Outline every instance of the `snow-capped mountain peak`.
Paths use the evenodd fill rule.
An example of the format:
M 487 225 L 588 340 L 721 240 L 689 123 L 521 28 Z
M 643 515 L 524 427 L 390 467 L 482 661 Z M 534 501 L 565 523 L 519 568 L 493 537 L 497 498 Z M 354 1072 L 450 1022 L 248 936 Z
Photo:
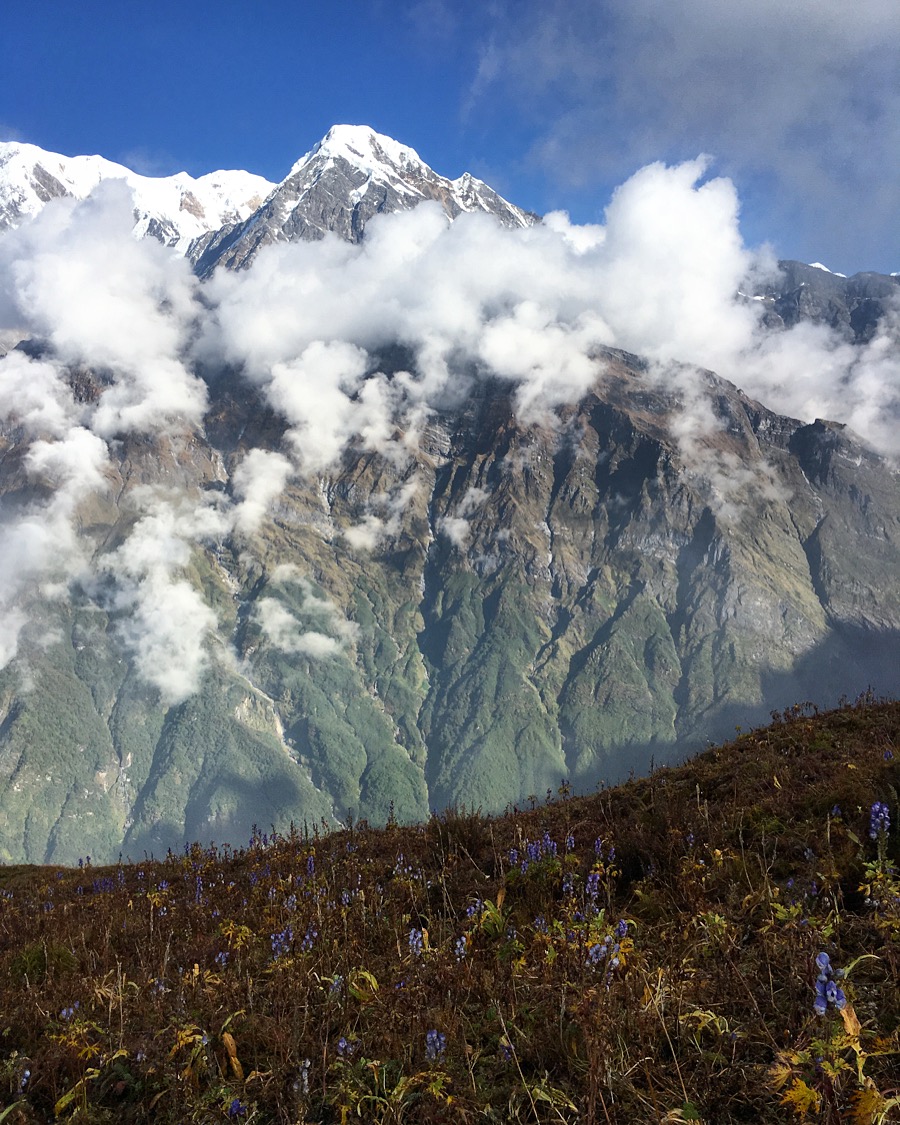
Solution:
M 466 172 L 452 181 L 432 170 L 413 149 L 365 125 L 338 124 L 296 162 L 280 185 L 245 171 L 218 171 L 194 178 L 183 171 L 168 177 L 147 177 L 99 156 L 65 156 L 17 142 L 0 143 L 0 232 L 30 220 L 55 198 L 85 199 L 103 180 L 124 179 L 133 194 L 135 237 L 151 236 L 189 258 L 200 275 L 207 275 L 220 264 L 233 268 L 248 266 L 262 246 L 275 242 L 317 239 L 331 232 L 351 242 L 359 241 L 369 220 L 377 214 L 410 209 L 425 201 L 437 202 L 450 220 L 465 212 L 486 212 L 507 227 L 528 227 L 538 218 L 509 203 L 485 183 Z
M 507 227 L 526 227 L 538 218 L 513 205 L 468 172 L 453 180 L 443 177 L 427 165 L 415 150 L 367 126 L 342 124 L 332 127 L 319 143 L 301 157 L 262 207 L 246 221 L 201 239 L 188 251 L 198 273 L 204 277 L 221 264 L 233 269 L 248 266 L 261 248 L 268 244 L 323 238 L 329 231 L 350 242 L 361 241 L 367 223 L 378 214 L 409 210 L 426 201 L 436 202 L 451 220 L 465 212 L 486 212 Z
M 291 168 L 289 178 L 314 158 L 323 159 L 343 160 L 374 177 L 389 178 L 395 175 L 397 170 L 417 171 L 427 167 L 416 151 L 383 134 L 378 133 L 369 126 L 340 124 L 332 127 L 324 137 Z
M 195 178 L 183 171 L 167 177 L 142 176 L 122 165 L 96 155 L 70 157 L 46 151 L 34 145 L 16 142 L 0 142 L 0 231 L 17 226 L 36 215 L 52 200 L 63 198 L 85 199 L 103 180 L 124 180 L 133 194 L 136 236 L 151 235 L 185 253 L 193 240 L 228 223 L 240 222 L 255 211 L 276 186 L 260 176 L 241 170 L 220 170 Z

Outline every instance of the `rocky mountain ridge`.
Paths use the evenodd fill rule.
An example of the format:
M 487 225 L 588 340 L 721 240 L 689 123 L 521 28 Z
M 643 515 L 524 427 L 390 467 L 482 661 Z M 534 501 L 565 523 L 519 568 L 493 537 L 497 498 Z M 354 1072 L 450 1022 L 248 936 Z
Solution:
M 203 234 L 249 217 L 269 195 L 275 185 L 261 177 L 245 171 L 217 171 L 195 178 L 183 172 L 167 177 L 143 176 L 99 156 L 68 157 L 19 142 L 0 142 L 0 232 L 15 228 L 38 215 L 50 201 L 67 199 L 84 200 L 103 182 L 124 181 L 133 196 L 136 237 L 152 237 L 184 254 L 191 243 Z
M 464 353 L 447 356 L 444 393 L 410 411 L 408 395 L 422 394 L 424 360 L 399 339 L 365 352 L 345 342 L 312 345 L 324 374 L 304 385 L 302 362 L 269 364 L 254 381 L 238 361 L 190 359 L 203 392 L 191 421 L 87 429 L 94 412 L 122 390 L 104 363 L 61 359 L 52 339 L 11 338 L 0 377 L 9 371 L 0 435 L 3 573 L 23 572 L 8 594 L 9 616 L 22 615 L 16 642 L 0 673 L 0 859 L 59 863 L 163 851 L 189 840 L 239 841 L 254 825 L 421 818 L 450 804 L 497 809 L 569 782 L 582 790 L 681 755 L 798 700 L 829 704 L 846 692 L 895 692 L 900 655 L 900 491 L 896 466 L 839 423 L 779 415 L 711 371 L 692 368 L 663 379 L 659 366 L 621 349 L 592 343 L 578 358 L 590 373 L 583 392 L 542 410 L 522 411 L 515 384 Z M 484 210 L 515 230 L 534 221 L 474 180 L 443 180 L 391 139 L 340 127 L 301 160 L 259 209 L 192 244 L 198 273 L 249 266 L 262 246 L 335 233 L 354 243 L 373 216 L 432 200 L 449 216 Z M 870 274 L 844 280 L 817 267 L 786 263 L 781 282 L 755 293 L 774 332 L 798 320 L 828 325 L 860 347 L 892 311 L 897 280 Z M 356 437 L 320 466 L 291 460 L 340 412 L 372 403 L 366 423 L 391 440 Z M 332 404 L 299 430 L 292 420 L 290 396 L 298 386 Z M 42 570 L 22 566 L 48 529 L 62 529 Z M 561 362 L 568 337 L 550 326 L 539 333 Z M 283 378 L 278 397 L 266 381 L 277 367 Z M 44 402 L 33 391 L 42 377 L 50 388 Z M 710 417 L 696 429 L 696 400 Z M 339 393 L 324 382 L 334 367 Z
M 184 172 L 161 178 L 143 176 L 99 156 L 66 157 L 20 142 L 0 142 L 0 231 L 13 229 L 37 215 L 52 199 L 85 199 L 102 181 L 123 180 L 133 195 L 136 237 L 152 237 L 187 257 L 205 277 L 220 263 L 231 268 L 247 266 L 261 246 L 280 241 L 320 238 L 329 231 L 349 241 L 358 241 L 372 215 L 408 209 L 427 199 L 439 203 L 449 218 L 475 211 L 493 214 L 506 226 L 525 226 L 537 219 L 501 198 L 493 189 L 467 172 L 453 181 L 437 174 L 413 150 L 365 126 L 337 125 L 294 165 L 279 185 L 246 171 L 217 171 L 195 179 Z
M 463 213 L 482 212 L 493 215 L 505 226 L 522 227 L 537 219 L 503 199 L 487 185 L 467 173 L 452 181 L 437 174 L 412 150 L 364 126 L 335 126 L 312 150 L 295 163 L 289 174 L 253 216 L 196 240 L 187 253 L 200 276 L 208 276 L 218 266 L 246 268 L 262 246 L 274 243 L 318 239 L 330 232 L 349 242 L 360 242 L 367 224 L 374 215 L 408 210 L 427 200 L 438 203 L 450 220 Z
M 767 323 L 774 328 L 791 327 L 803 321 L 828 325 L 856 344 L 870 341 L 886 316 L 894 311 L 900 288 L 900 274 L 887 275 L 871 272 L 862 272 L 849 277 L 832 273 L 820 266 L 790 261 L 780 261 L 778 279 L 761 286 L 757 295 L 766 302 Z

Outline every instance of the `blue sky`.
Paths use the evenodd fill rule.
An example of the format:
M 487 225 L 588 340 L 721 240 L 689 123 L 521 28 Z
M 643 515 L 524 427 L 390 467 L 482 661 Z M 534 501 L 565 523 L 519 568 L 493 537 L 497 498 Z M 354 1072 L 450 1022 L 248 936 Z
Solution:
M 366 123 L 414 147 L 437 171 L 452 176 L 471 170 L 520 205 L 542 212 L 564 207 L 576 221 L 599 221 L 616 185 L 649 161 L 679 162 L 706 152 L 714 157 L 712 173 L 732 176 L 743 201 L 743 238 L 752 245 L 769 239 L 780 256 L 822 261 L 840 271 L 900 269 L 900 5 L 894 0 L 742 0 L 422 0 L 417 2 L 288 0 L 153 0 L 32 0 L 4 20 L 4 78 L 0 101 L 0 135 L 70 154 L 96 152 L 152 175 L 242 166 L 276 180 L 336 122 Z

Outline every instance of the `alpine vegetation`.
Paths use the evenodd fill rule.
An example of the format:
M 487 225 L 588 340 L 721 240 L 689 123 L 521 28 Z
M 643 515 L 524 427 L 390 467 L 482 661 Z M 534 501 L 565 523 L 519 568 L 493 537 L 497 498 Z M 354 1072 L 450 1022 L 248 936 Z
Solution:
M 900 705 L 863 699 L 824 715 L 802 706 L 689 762 L 590 796 L 573 797 L 567 785 L 493 820 L 474 810 L 449 810 L 418 825 L 303 827 L 282 833 L 256 830 L 240 847 L 188 846 L 163 858 L 103 866 L 0 868 L 0 1101 L 6 1122 L 197 1123 L 231 1120 L 261 1125 L 485 1122 L 580 1123 L 696 1121 L 719 1124 L 846 1121 L 876 1125 L 896 1120 L 900 1014 L 900 844 L 885 812 L 896 815 L 900 770 L 883 755 L 900 741 Z M 872 805 L 878 805 L 876 840 L 867 833 Z

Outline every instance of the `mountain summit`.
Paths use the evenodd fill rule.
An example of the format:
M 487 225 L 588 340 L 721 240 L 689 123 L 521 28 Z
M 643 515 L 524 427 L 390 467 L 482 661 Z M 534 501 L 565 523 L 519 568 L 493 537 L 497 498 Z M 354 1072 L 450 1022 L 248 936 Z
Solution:
M 318 239 L 331 232 L 350 242 L 359 242 L 370 219 L 378 214 L 409 210 L 426 200 L 437 202 L 451 220 L 462 213 L 481 212 L 492 214 L 506 227 L 526 227 L 537 218 L 506 201 L 486 184 L 467 173 L 452 181 L 438 174 L 425 163 L 414 150 L 365 126 L 335 125 L 315 147 L 298 160 L 284 179 L 255 213 L 243 221 L 197 240 L 187 251 L 199 275 L 207 276 L 218 264 L 237 269 L 249 265 L 261 247 L 274 242 Z
M 261 247 L 276 242 L 316 239 L 330 231 L 351 242 L 358 241 L 373 215 L 411 209 L 427 199 L 438 203 L 450 219 L 467 212 L 486 212 L 508 227 L 528 226 L 538 218 L 508 202 L 482 181 L 467 173 L 451 181 L 435 172 L 412 149 L 366 126 L 337 124 L 309 151 L 301 157 L 279 185 L 246 171 L 216 171 L 194 179 L 184 171 L 168 177 L 147 177 L 99 156 L 68 157 L 19 142 L 0 142 L 0 231 L 12 229 L 35 216 L 53 199 L 85 199 L 102 181 L 123 180 L 133 196 L 136 237 L 150 236 L 189 258 L 201 276 L 209 275 L 219 263 L 233 269 L 247 267 Z

